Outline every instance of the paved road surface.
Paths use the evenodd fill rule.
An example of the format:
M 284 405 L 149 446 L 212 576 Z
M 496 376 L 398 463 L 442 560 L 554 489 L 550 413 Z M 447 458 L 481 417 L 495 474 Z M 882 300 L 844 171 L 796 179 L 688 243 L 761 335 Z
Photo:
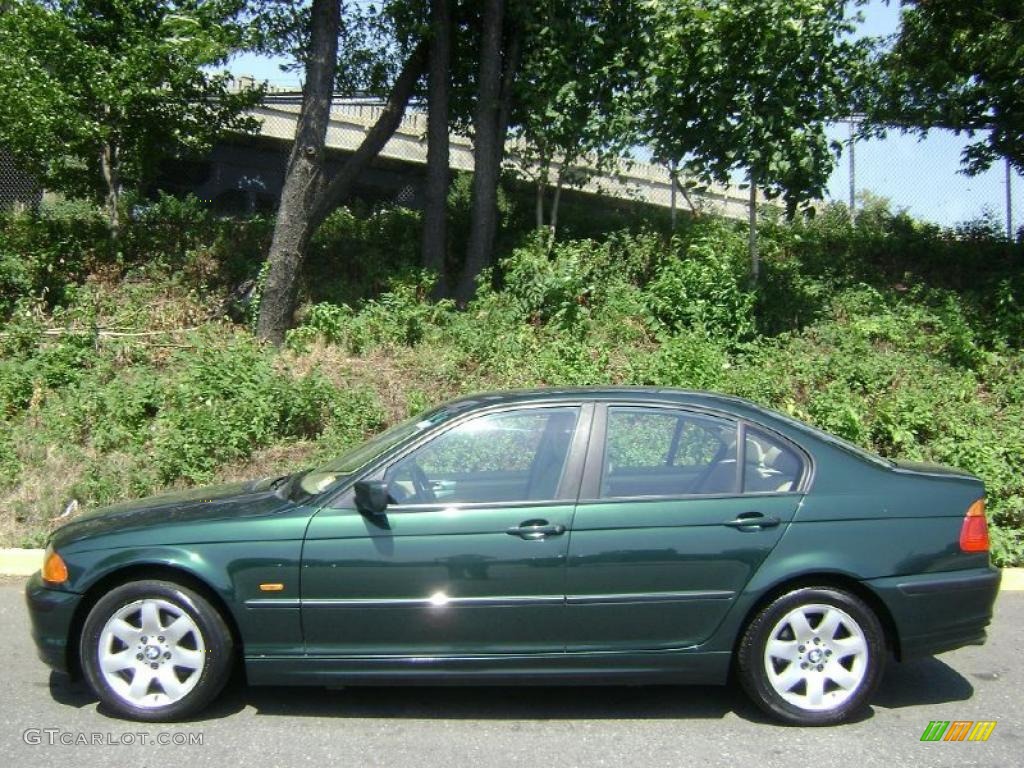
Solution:
M 735 690 L 708 687 L 596 688 L 399 688 L 330 690 L 295 688 L 246 689 L 234 683 L 205 718 L 188 724 L 149 726 L 115 720 L 104 713 L 86 687 L 53 674 L 37 659 L 29 636 L 20 580 L 0 581 L 0 645 L 5 663 L 0 690 L 0 754 L 9 766 L 96 768 L 111 766 L 314 766 L 318 768 L 502 766 L 709 766 L 823 768 L 974 766 L 1024 767 L 1024 593 L 1002 593 L 988 644 L 902 665 L 892 662 L 872 710 L 857 723 L 829 729 L 786 728 L 769 723 Z M 918 740 L 929 720 L 998 720 L 988 743 L 922 743 Z M 49 735 L 38 732 L 39 745 L 26 743 L 26 729 L 60 729 L 53 739 L 79 738 L 134 742 L 128 744 L 48 745 Z M 202 745 L 156 744 L 156 740 L 190 738 L 202 738 Z

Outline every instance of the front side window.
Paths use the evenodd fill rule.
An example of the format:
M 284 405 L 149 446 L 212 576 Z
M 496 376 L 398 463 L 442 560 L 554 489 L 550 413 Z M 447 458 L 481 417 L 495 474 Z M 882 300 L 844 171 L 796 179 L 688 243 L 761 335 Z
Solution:
M 731 421 L 685 411 L 657 408 L 609 407 L 607 417 L 606 440 L 601 487 L 601 498 L 621 498 L 651 496 L 670 496 L 737 493 L 738 489 L 737 456 L 737 425 Z
M 473 401 L 464 400 L 442 405 L 425 413 L 400 423 L 344 454 L 334 460 L 312 470 L 301 477 L 299 486 L 306 494 L 317 494 L 340 480 L 350 476 L 363 466 L 421 432 L 439 425 L 459 415 L 464 409 L 473 405 Z
M 520 410 L 477 417 L 452 428 L 396 463 L 385 473 L 392 504 L 412 504 L 497 503 L 557 499 L 579 413 L 579 407 L 558 407 Z

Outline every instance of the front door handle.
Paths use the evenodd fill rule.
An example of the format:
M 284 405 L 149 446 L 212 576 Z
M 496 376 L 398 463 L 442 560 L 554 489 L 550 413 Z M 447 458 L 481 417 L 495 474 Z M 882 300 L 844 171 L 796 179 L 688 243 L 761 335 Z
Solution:
M 738 515 L 736 519 L 723 523 L 726 526 L 732 527 L 742 531 L 751 531 L 768 528 L 775 527 L 779 525 L 781 521 L 778 517 L 770 516 L 766 516 L 762 513 L 758 512 L 748 512 Z
M 565 526 L 558 524 L 551 524 L 546 520 L 529 520 L 506 530 L 509 535 L 517 536 L 525 540 L 536 540 L 545 538 L 549 536 L 562 535 L 566 530 Z

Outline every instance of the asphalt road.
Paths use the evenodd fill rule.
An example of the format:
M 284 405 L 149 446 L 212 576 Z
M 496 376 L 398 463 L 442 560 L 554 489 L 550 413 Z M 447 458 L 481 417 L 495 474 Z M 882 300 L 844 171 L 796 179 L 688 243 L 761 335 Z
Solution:
M 20 580 L 0 581 L 0 646 L 5 665 L 0 684 L 0 754 L 7 765 L 46 766 L 223 766 L 436 766 L 685 766 L 692 765 L 840 767 L 1024 766 L 1024 593 L 1002 593 L 988 644 L 906 664 L 891 663 L 872 709 L 857 723 L 826 729 L 789 728 L 767 722 L 738 690 L 708 687 L 594 688 L 400 688 L 361 689 L 245 688 L 235 682 L 205 718 L 186 724 L 152 726 L 115 720 L 105 713 L 84 685 L 53 674 L 37 659 L 29 634 Z M 995 720 L 999 722 L 987 743 L 918 741 L 929 720 Z M 101 740 L 99 744 L 63 744 L 62 740 Z M 189 738 L 201 737 L 202 744 L 172 743 Z

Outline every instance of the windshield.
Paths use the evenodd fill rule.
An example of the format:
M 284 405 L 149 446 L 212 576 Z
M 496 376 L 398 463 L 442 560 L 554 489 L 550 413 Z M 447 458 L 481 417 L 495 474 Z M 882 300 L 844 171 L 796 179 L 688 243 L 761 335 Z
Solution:
M 304 493 L 312 495 L 318 494 L 337 482 L 352 474 L 401 443 L 421 432 L 446 421 L 474 403 L 470 401 L 462 401 L 457 403 L 443 405 L 398 424 L 333 460 L 304 474 L 299 481 L 299 486 Z

